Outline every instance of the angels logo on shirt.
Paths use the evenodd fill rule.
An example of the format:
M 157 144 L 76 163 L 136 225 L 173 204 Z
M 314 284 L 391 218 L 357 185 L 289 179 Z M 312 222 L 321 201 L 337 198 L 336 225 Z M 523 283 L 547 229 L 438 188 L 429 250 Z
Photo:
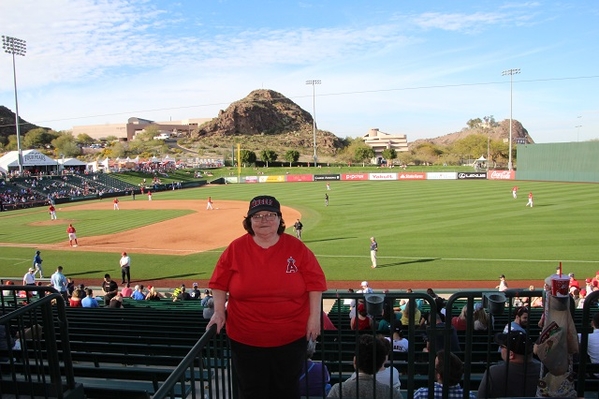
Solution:
M 287 260 L 286 274 L 287 273 L 296 273 L 298 272 L 298 268 L 295 264 L 295 259 L 294 259 L 291 257 L 290 256 Z

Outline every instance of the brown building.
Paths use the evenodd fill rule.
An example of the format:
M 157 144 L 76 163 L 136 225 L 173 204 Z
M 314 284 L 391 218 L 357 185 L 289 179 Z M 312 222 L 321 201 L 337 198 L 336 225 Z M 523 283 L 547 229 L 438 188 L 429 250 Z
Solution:
M 75 137 L 80 134 L 86 134 L 96 140 L 105 139 L 110 136 L 114 136 L 122 140 L 132 140 L 136 134 L 151 126 L 155 126 L 161 133 L 166 132 L 170 133 L 175 132 L 188 132 L 196 128 L 200 125 L 212 119 L 210 118 L 201 118 L 187 119 L 178 121 L 158 122 L 135 117 L 130 117 L 126 124 L 115 124 L 87 125 L 73 126 L 72 131 Z

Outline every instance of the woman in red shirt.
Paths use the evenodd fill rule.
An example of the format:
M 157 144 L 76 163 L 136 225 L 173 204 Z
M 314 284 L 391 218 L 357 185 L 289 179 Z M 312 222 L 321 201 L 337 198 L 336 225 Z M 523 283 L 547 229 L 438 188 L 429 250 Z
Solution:
M 213 292 L 214 312 L 206 328 L 216 325 L 217 333 L 226 325 L 226 331 L 231 342 L 232 360 L 236 373 L 238 388 L 243 399 L 282 398 L 299 399 L 299 379 L 305 359 L 307 340 L 315 340 L 320 332 L 322 290 L 326 290 L 325 276 L 314 254 L 297 238 L 284 233 L 285 227 L 279 202 L 272 196 L 259 196 L 251 200 L 243 225 L 247 233 L 233 241 L 223 253 L 217 263 L 209 284 Z M 225 302 L 228 298 L 226 313 Z

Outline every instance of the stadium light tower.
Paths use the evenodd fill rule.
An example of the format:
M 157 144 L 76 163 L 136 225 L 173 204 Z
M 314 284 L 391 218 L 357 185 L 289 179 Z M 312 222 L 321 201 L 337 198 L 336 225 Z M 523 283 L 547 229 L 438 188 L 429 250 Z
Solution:
M 314 162 L 314 166 L 316 166 L 318 161 L 317 158 L 316 134 L 316 125 L 315 102 L 315 85 L 320 84 L 321 84 L 321 80 L 307 80 L 306 83 L 308 85 L 312 85 L 313 91 L 312 95 L 313 103 L 313 145 L 314 151 L 313 156 Z
M 23 171 L 22 152 L 20 138 L 20 128 L 18 106 L 17 85 L 15 55 L 25 56 L 26 50 L 26 41 L 18 38 L 3 35 L 2 38 L 3 48 L 6 53 L 12 54 L 13 72 L 15 102 L 15 123 L 17 140 L 18 158 L 18 164 L 19 172 L 21 175 Z
M 508 170 L 513 170 L 512 153 L 512 123 L 513 95 L 512 97 L 513 89 L 513 75 L 520 74 L 520 68 L 516 69 L 510 69 L 502 71 L 502 76 L 510 75 L 510 114 L 509 137 L 509 143 L 508 166 Z

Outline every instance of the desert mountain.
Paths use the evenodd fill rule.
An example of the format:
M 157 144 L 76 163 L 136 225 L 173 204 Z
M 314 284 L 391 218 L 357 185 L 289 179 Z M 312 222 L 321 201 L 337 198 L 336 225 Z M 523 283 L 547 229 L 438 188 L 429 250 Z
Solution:
M 280 145 L 285 145 L 289 148 L 311 148 L 313 144 L 313 120 L 311 114 L 300 107 L 292 101 L 276 91 L 260 89 L 252 91 L 248 96 L 233 103 L 224 110 L 220 111 L 217 117 L 203 124 L 195 131 L 191 132 L 191 139 L 240 136 L 258 136 L 268 139 L 276 140 Z M 330 132 L 318 130 L 317 135 L 317 145 L 319 153 L 326 154 L 334 154 L 338 148 L 344 147 L 342 140 Z
M 6 107 L 0 105 L 0 142 L 6 142 L 9 135 L 16 135 L 15 120 L 16 118 L 15 113 Z M 26 121 L 21 117 L 19 117 L 20 123 L 20 132 L 21 136 L 25 135 L 29 131 L 33 129 L 39 128 L 39 126 L 30 123 Z
M 509 118 L 503 121 L 498 123 L 494 126 L 489 127 L 471 128 L 465 128 L 458 132 L 456 132 L 430 139 L 419 139 L 409 144 L 409 148 L 413 148 L 424 142 L 432 143 L 436 145 L 446 146 L 450 145 L 456 141 L 463 139 L 472 134 L 479 134 L 488 135 L 491 140 L 508 140 L 509 136 Z M 512 120 L 512 142 L 517 144 L 530 143 L 534 143 L 534 141 L 527 131 L 518 120 Z

